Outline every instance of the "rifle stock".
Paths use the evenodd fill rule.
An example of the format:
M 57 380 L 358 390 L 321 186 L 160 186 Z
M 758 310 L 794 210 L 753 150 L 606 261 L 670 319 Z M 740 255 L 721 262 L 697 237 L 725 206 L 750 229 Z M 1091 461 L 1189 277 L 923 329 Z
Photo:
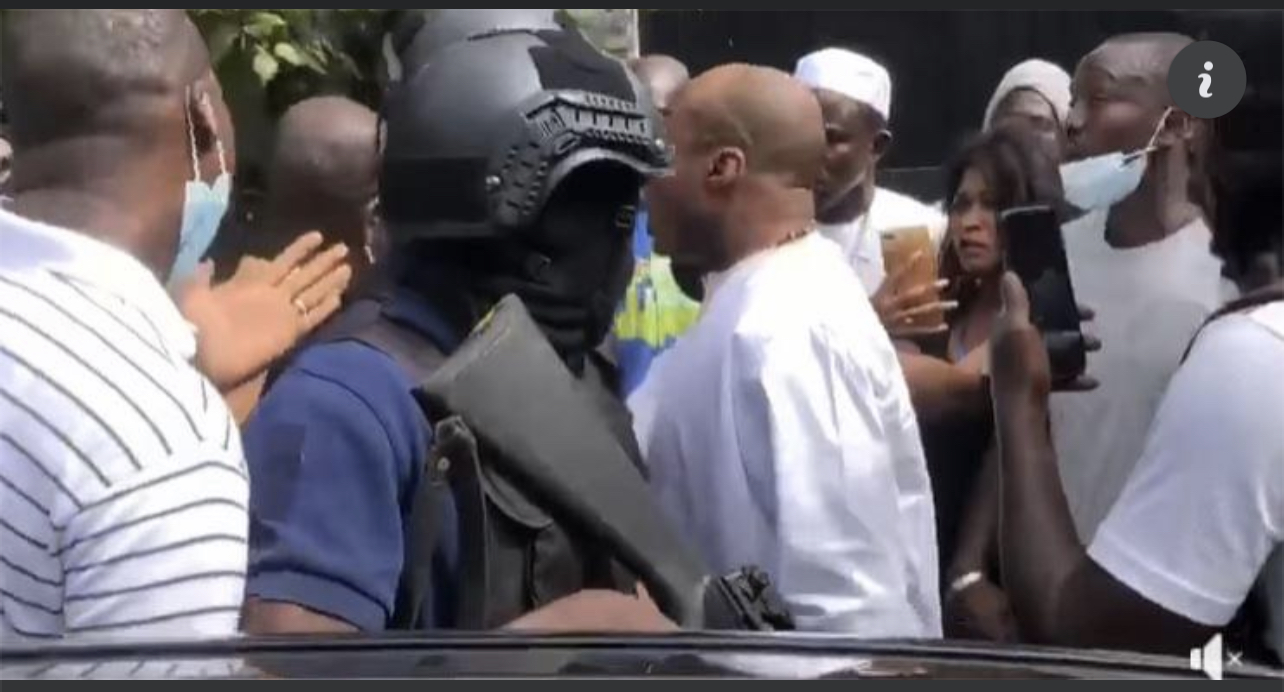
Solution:
M 501 470 L 526 482 L 535 493 L 568 510 L 567 518 L 576 522 L 575 529 L 614 548 L 618 560 L 641 579 L 662 611 L 681 626 L 700 629 L 706 625 L 705 601 L 710 581 L 708 568 L 665 521 L 645 482 L 605 423 L 602 413 L 593 405 L 515 296 L 506 296 L 474 332 L 472 336 L 423 383 L 417 394 L 434 425 L 456 415 L 481 439 L 498 451 L 495 462 L 507 465 Z

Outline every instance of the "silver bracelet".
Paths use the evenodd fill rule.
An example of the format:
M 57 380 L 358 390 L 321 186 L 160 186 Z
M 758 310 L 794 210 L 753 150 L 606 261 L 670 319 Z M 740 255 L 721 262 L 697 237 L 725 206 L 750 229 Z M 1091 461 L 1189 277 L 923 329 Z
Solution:
M 965 590 L 979 583 L 984 580 L 984 573 L 979 570 L 974 570 L 966 573 L 956 578 L 950 582 L 947 592 L 947 596 L 952 596 Z

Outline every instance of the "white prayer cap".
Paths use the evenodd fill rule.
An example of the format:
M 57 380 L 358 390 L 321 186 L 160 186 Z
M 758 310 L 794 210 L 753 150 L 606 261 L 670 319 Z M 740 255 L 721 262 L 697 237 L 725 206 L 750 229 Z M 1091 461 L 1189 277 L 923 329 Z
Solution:
M 1055 64 L 1039 59 L 1031 59 L 1020 63 L 1011 68 L 1003 77 L 989 102 L 985 112 L 982 129 L 986 130 L 990 129 L 995 112 L 1000 103 L 1012 92 L 1023 89 L 1032 90 L 1044 97 L 1051 105 L 1060 125 L 1064 127 L 1069 113 L 1071 98 L 1071 76 L 1064 70 Z
M 890 120 L 891 80 L 889 73 L 883 66 L 867 57 L 850 51 L 838 48 L 826 48 L 806 55 L 797 62 L 794 77 L 812 88 L 821 88 L 836 92 L 870 106 L 886 120 Z

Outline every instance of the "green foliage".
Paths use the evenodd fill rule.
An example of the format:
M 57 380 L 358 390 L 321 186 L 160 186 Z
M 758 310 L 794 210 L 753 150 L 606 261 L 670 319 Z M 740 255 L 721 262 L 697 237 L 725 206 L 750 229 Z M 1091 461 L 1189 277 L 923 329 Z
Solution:
M 274 121 L 298 100 L 322 94 L 343 95 L 377 109 L 387 80 L 382 51 L 386 34 L 399 12 L 429 12 L 433 10 L 328 9 L 197 9 L 188 11 L 205 39 L 236 124 L 241 180 L 253 176 L 256 163 L 270 149 Z M 604 49 L 621 56 L 627 44 L 618 41 L 621 13 L 632 10 L 559 10 L 559 20 L 578 25 L 588 37 Z
M 277 78 L 286 78 L 295 70 L 307 70 L 320 77 L 353 79 L 374 78 L 347 54 L 345 43 L 356 32 L 377 40 L 385 10 L 346 9 L 338 10 L 255 9 L 197 9 L 189 12 L 207 40 L 214 65 L 221 71 L 229 64 L 239 67 L 248 66 L 263 87 L 269 87 Z
M 378 82 L 381 65 L 379 51 L 385 31 L 395 10 L 363 9 L 312 10 L 308 9 L 197 9 L 189 11 L 208 43 L 214 65 L 222 77 L 228 71 L 242 71 L 255 76 L 261 88 L 271 89 L 276 81 L 298 79 L 300 70 L 311 74 L 313 88 L 346 83 L 360 99 L 372 84 Z M 625 54 L 629 48 L 625 26 L 631 19 L 631 10 L 557 10 L 559 22 L 578 25 L 600 48 L 619 55 Z

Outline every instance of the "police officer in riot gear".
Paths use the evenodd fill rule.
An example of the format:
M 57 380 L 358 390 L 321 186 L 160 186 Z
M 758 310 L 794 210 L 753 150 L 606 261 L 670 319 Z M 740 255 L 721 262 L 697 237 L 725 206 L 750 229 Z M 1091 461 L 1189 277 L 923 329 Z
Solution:
M 488 585 L 485 621 L 461 619 L 457 604 L 470 598 L 466 566 L 475 536 L 450 492 L 423 504 L 434 434 L 412 394 L 421 378 L 455 350 L 478 321 L 505 295 L 517 295 L 564 364 L 594 396 L 621 445 L 636 453 L 625 408 L 611 394 L 612 372 L 596 353 L 631 274 L 630 234 L 640 186 L 669 163 L 657 118 L 623 66 L 599 53 L 573 31 L 504 28 L 437 47 L 426 65 L 399 83 L 386 104 L 385 158 L 380 187 L 382 209 L 393 244 L 393 280 L 383 296 L 351 306 L 281 371 L 243 434 L 253 482 L 251 540 L 245 628 L 256 633 L 499 626 L 517 619 L 578 629 L 663 629 L 672 627 L 646 598 L 633 596 L 633 580 L 584 538 L 567 534 L 507 479 L 490 478 L 484 485 L 490 535 L 507 550 L 509 582 Z

